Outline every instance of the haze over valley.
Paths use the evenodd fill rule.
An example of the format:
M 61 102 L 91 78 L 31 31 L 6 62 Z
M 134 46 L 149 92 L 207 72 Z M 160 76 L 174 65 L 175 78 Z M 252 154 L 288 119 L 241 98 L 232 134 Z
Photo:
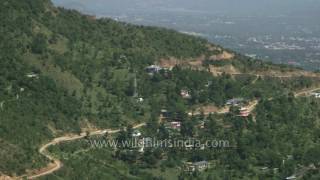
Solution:
M 105 0 L 94 0 L 90 1 L 80 0 L 53 0 L 56 5 L 79 10 L 84 13 L 94 15 L 98 17 L 110 17 L 116 20 L 128 22 L 136 24 L 156 26 L 172 28 L 185 33 L 203 37 L 213 42 L 255 58 L 259 58 L 277 63 L 283 63 L 305 68 L 311 70 L 320 70 L 320 24 L 318 18 L 320 15 L 320 2 L 315 0 L 263 0 L 259 1 L 253 0 L 201 0 L 197 1 L 187 0 L 165 0 L 161 1 L 149 0 L 121 0 L 117 1 Z

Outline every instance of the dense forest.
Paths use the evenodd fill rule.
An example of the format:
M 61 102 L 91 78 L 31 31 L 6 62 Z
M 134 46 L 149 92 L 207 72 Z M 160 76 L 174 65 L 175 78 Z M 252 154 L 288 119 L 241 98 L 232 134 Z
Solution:
M 237 145 L 237 150 L 224 150 L 218 151 L 210 149 L 203 151 L 196 150 L 188 151 L 173 149 L 153 149 L 139 155 L 125 149 L 114 152 L 109 149 L 90 149 L 82 142 L 78 142 L 52 147 L 51 151 L 63 160 L 64 168 L 52 175 L 44 178 L 55 179 L 59 177 L 73 179 L 166 179 L 170 177 L 184 179 L 192 178 L 205 179 L 276 179 L 291 175 L 300 166 L 306 167 L 312 164 L 319 168 L 319 114 L 320 102 L 311 98 L 294 98 L 294 92 L 316 86 L 319 82 L 319 77 L 299 76 L 280 78 L 268 75 L 269 71 L 288 73 L 303 71 L 284 65 L 275 65 L 251 59 L 236 53 L 234 57 L 227 61 L 211 61 L 210 57 L 218 55 L 226 50 L 203 39 L 178 33 L 176 31 L 152 27 L 136 26 L 105 18 L 99 19 L 70 10 L 54 7 L 49 0 L 1 0 L 0 13 L 0 140 L 0 175 L 20 176 L 31 170 L 43 167 L 50 161 L 37 152 L 40 146 L 51 139 L 68 133 L 79 134 L 93 129 L 129 127 L 136 123 L 147 122 L 148 126 L 141 131 L 150 137 L 169 138 L 169 133 L 162 123 L 157 123 L 162 110 L 166 109 L 170 114 L 169 119 L 179 119 L 182 123 L 182 131 L 173 135 L 182 138 L 225 138 Z M 255 100 L 259 101 L 254 117 L 250 116 L 245 120 L 236 116 L 238 109 L 226 114 L 205 116 L 203 114 L 190 117 L 187 112 L 201 106 L 211 105 L 222 109 L 227 100 L 240 97 L 249 102 Z M 174 58 L 188 61 L 204 56 L 203 67 L 197 68 L 175 65 L 171 70 L 163 69 L 151 75 L 145 69 L 149 66 L 155 64 L 161 59 Z M 201 161 L 199 160 L 213 161 L 215 166 L 204 173 L 187 174 L 177 170 L 186 161 Z M 208 67 L 222 68 L 231 66 L 237 68 L 240 73 L 236 75 L 227 72 L 214 76 Z M 259 173 L 257 169 L 266 166 L 270 168 L 279 168 L 278 173 Z M 319 169 L 306 173 L 307 179 L 319 177 Z M 124 138 L 130 136 L 129 131 L 123 131 L 114 138 Z M 182 89 L 190 93 L 190 98 L 181 97 Z M 205 122 L 204 129 L 200 130 L 196 128 L 200 122 Z M 294 156 L 286 163 L 282 163 L 283 157 Z M 256 76 L 252 73 L 264 71 L 267 75 Z

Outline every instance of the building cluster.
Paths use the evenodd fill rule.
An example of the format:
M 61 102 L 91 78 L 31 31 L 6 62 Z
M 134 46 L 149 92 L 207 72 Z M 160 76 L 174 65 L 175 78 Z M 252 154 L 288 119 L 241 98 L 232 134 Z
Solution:
M 226 105 L 229 106 L 239 107 L 239 112 L 238 116 L 243 117 L 248 117 L 250 114 L 250 110 L 249 112 L 248 108 L 244 107 L 245 105 L 245 100 L 242 98 L 235 98 L 227 100 Z
M 182 124 L 181 119 L 177 118 L 173 118 L 173 116 L 174 114 L 165 109 L 162 109 L 161 111 L 160 118 L 160 122 L 164 124 L 165 128 L 169 131 L 170 135 L 172 135 L 180 132 Z

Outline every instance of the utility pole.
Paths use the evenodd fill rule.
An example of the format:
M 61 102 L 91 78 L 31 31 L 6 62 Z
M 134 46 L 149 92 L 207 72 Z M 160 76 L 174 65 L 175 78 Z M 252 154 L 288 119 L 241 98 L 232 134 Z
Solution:
M 138 93 L 137 88 L 138 85 L 137 84 L 136 72 L 134 72 L 134 90 L 133 97 L 138 97 Z
M 3 101 L 0 103 L 0 107 L 2 111 L 3 109 L 3 108 L 5 101 Z
M 132 66 L 132 64 L 128 61 L 129 63 L 129 68 L 128 66 L 129 73 L 131 69 L 133 72 L 134 77 L 133 84 L 134 82 L 133 86 L 134 90 L 133 93 L 133 97 L 136 98 L 137 98 L 139 94 L 138 95 L 138 90 L 137 75 L 136 77 L 137 72 Z M 125 58 L 127 61 L 126 57 Z

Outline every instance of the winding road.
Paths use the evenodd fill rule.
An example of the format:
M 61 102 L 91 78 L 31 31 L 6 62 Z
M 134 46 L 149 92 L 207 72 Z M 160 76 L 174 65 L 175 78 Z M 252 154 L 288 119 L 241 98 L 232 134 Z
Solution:
M 47 175 L 51 174 L 58 170 L 62 167 L 62 162 L 51 155 L 50 154 L 47 150 L 50 146 L 56 145 L 61 143 L 63 142 L 67 142 L 77 140 L 84 138 L 88 136 L 103 135 L 107 133 L 109 134 L 113 134 L 117 133 L 121 131 L 121 129 L 111 130 L 113 129 L 107 129 L 103 130 L 100 130 L 89 132 L 89 134 L 85 133 L 81 133 L 80 135 L 68 135 L 56 138 L 52 140 L 46 144 L 40 147 L 39 152 L 41 154 L 51 161 L 53 161 L 46 168 L 42 168 L 44 169 L 39 171 L 31 175 L 28 175 L 22 176 L 18 179 L 26 177 L 28 179 L 33 179 L 41 177 Z M 133 129 L 137 129 L 146 126 L 146 123 L 141 123 L 134 126 L 133 125 Z
M 45 144 L 39 148 L 39 153 L 41 154 L 51 161 L 45 168 L 38 170 L 33 170 L 34 173 L 18 177 L 12 179 L 21 179 L 25 178 L 30 179 L 34 179 L 54 173 L 54 172 L 59 170 L 62 166 L 62 162 L 51 155 L 50 154 L 47 149 L 51 146 L 53 146 L 59 144 L 63 142 L 68 142 L 78 140 L 84 138 L 88 136 L 103 135 L 107 133 L 109 134 L 113 134 L 117 133 L 121 131 L 121 129 L 114 129 L 116 130 L 108 129 L 103 129 L 105 130 L 100 130 L 92 131 L 88 133 L 82 133 L 79 135 L 67 135 L 56 138 Z M 315 88 L 304 90 L 294 93 L 295 97 L 299 97 L 310 94 L 315 91 L 316 91 L 320 90 L 319 86 Z M 205 112 L 206 115 L 213 113 L 224 114 L 229 112 L 229 108 L 228 107 L 224 107 L 213 112 Z M 246 107 L 250 113 L 251 112 L 252 112 L 258 104 L 258 100 L 253 100 L 255 101 L 250 102 L 248 106 Z M 137 129 L 146 126 L 146 123 L 141 123 L 134 126 L 133 125 L 133 129 Z

